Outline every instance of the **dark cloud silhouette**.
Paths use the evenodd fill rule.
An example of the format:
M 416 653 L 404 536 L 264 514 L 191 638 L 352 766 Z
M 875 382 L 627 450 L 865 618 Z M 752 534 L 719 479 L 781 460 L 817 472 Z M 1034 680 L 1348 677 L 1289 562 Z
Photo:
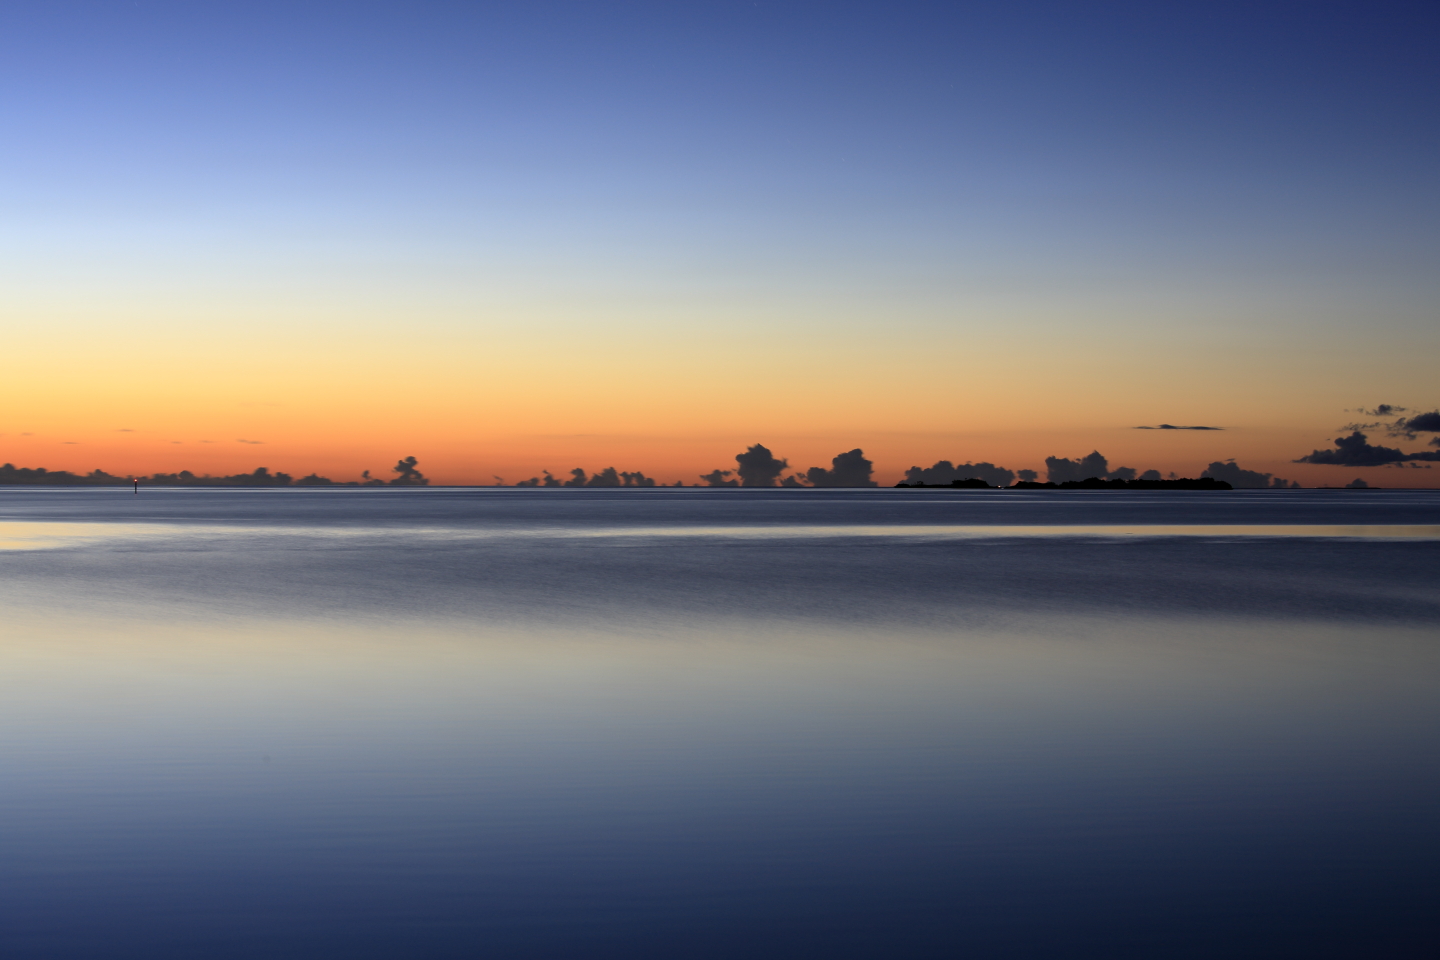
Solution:
M 1413 440 L 1416 432 L 1440 433 L 1440 411 L 1434 411 L 1407 418 L 1402 418 L 1395 423 L 1392 429 L 1398 433 L 1402 431 Z
M 399 475 L 389 481 L 389 485 L 406 486 L 421 486 L 428 485 L 429 481 L 417 468 L 417 460 L 413 455 L 399 460 L 391 470 Z
M 187 470 L 172 474 L 157 473 L 149 477 L 138 478 L 143 482 L 160 485 L 197 486 L 289 486 L 294 481 L 290 475 L 282 472 L 271 473 L 266 467 L 260 467 L 251 473 L 217 477 L 206 475 L 198 476 Z
M 1355 430 L 1349 437 L 1338 438 L 1333 441 L 1337 449 L 1331 450 L 1315 450 L 1293 462 L 1300 463 L 1351 466 L 1381 466 L 1391 464 L 1399 464 L 1411 461 L 1440 461 L 1440 452 L 1406 453 L 1396 448 L 1370 444 L 1366 434 Z
M 1022 469 L 1016 472 L 1016 474 L 1020 481 L 1029 482 L 1037 481 L 1038 475 L 1037 471 L 1026 469 Z
M 543 477 L 533 477 L 527 480 L 520 481 L 515 485 L 523 487 L 527 486 L 532 487 L 557 487 L 562 485 L 560 480 L 554 477 L 548 470 L 543 470 Z
M 556 478 L 547 470 L 543 471 L 543 477 L 533 477 L 514 484 L 519 487 L 584 487 L 588 486 L 599 487 L 652 487 L 657 485 L 655 480 L 647 477 L 641 472 L 619 472 L 613 467 L 607 467 L 591 476 L 582 468 L 576 468 L 571 471 L 571 479 L 563 482 Z
M 1371 486 L 1361 478 L 1357 478 L 1350 483 L 1345 485 L 1345 489 L 1367 489 Z
M 262 445 L 265 443 L 262 441 L 257 441 L 242 439 L 238 439 L 236 442 L 244 444 L 257 445 Z
M 1048 481 L 1057 483 L 1076 482 L 1091 478 L 1126 480 L 1134 479 L 1137 471 L 1130 467 L 1118 467 L 1113 471 L 1109 469 L 1107 459 L 1096 451 L 1078 460 L 1072 460 L 1065 458 L 1047 457 L 1045 461 Z
M 775 458 L 769 449 L 757 443 L 735 457 L 738 465 L 736 472 L 740 479 L 740 485 L 744 487 L 772 487 L 778 485 L 778 479 L 783 471 L 788 467 L 788 460 Z
M 947 460 L 943 460 L 926 469 L 914 465 L 905 472 L 905 481 L 912 484 L 941 485 L 949 484 L 957 480 L 978 479 L 997 487 L 1008 486 L 1015 480 L 1016 474 L 1012 471 L 988 462 L 968 463 L 956 466 Z M 1029 471 L 1031 480 L 1037 475 L 1033 471 Z
M 1383 428 L 1388 436 L 1416 440 L 1418 433 L 1440 433 L 1440 410 L 1420 413 L 1412 417 L 1401 416 L 1410 408 L 1388 404 L 1381 404 L 1372 409 L 1362 408 L 1356 411 L 1366 416 L 1382 418 L 1374 421 L 1347 423 L 1340 429 L 1355 432 L 1362 432 Z M 1440 436 L 1430 441 L 1440 447 Z
M 1366 417 L 1379 419 L 1347 423 L 1338 429 L 1346 431 L 1365 431 L 1383 428 L 1390 436 L 1406 436 L 1410 439 L 1414 439 L 1413 434 L 1408 434 L 1403 425 L 1405 420 L 1400 415 L 1409 409 L 1405 407 L 1389 404 L 1379 404 L 1372 408 L 1360 408 L 1345 411 L 1359 413 Z
M 591 476 L 585 485 L 592 487 L 618 487 L 622 485 L 621 480 L 614 466 L 605 468 Z
M 1147 481 L 1157 481 L 1162 479 L 1162 476 L 1159 471 L 1152 469 L 1144 472 L 1140 475 L 1139 479 Z
M 709 474 L 700 476 L 701 480 L 705 481 L 707 486 L 716 487 L 735 487 L 740 485 L 740 481 L 736 479 L 725 479 L 731 477 L 732 472 L 717 469 Z
M 1071 460 L 1067 458 L 1047 457 L 1045 461 L 1048 481 L 1057 483 L 1071 481 L 1078 481 L 1093 477 L 1107 478 L 1109 469 L 1107 459 L 1097 451 L 1079 460 Z
M 1269 488 L 1280 489 L 1301 487 L 1299 483 L 1276 477 L 1271 474 L 1248 470 L 1239 467 L 1233 460 L 1212 462 L 1201 474 L 1201 478 L 1208 477 L 1227 482 L 1237 489 L 1250 489 Z
M 879 485 L 872 479 L 873 471 L 873 462 L 863 456 L 863 452 L 859 447 L 839 454 L 832 459 L 832 468 L 828 470 L 820 467 L 813 467 L 806 471 L 805 478 L 809 485 L 815 487 L 873 487 Z M 781 483 L 785 486 L 797 486 L 801 485 L 794 476 Z
M 1138 426 L 1133 429 L 1150 430 L 1181 430 L 1204 431 L 1219 431 L 1224 429 L 1223 427 L 1209 426 L 1181 426 L 1164 423 L 1153 426 Z

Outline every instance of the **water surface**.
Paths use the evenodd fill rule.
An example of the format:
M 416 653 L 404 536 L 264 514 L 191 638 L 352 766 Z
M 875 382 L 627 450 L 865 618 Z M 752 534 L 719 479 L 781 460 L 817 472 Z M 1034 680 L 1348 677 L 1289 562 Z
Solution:
M 1439 873 L 1440 729 L 1440 496 L 1428 492 L 1272 491 L 1199 492 L 600 490 L 321 490 L 0 488 L 0 950 L 13 957 L 326 957 L 1431 956 Z

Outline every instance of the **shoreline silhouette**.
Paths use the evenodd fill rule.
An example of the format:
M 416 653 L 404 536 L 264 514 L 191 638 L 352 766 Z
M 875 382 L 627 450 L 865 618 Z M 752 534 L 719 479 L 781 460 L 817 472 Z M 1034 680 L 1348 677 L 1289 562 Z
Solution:
M 1105 479 L 1098 477 L 1090 477 L 1083 480 L 1061 482 L 1022 480 L 1008 486 L 993 486 L 978 478 L 955 480 L 945 484 L 934 484 L 901 482 L 896 484 L 896 488 L 929 489 L 1058 489 L 1109 490 L 1234 490 L 1233 486 L 1228 482 L 1208 477 L 1164 479 L 1121 478 Z

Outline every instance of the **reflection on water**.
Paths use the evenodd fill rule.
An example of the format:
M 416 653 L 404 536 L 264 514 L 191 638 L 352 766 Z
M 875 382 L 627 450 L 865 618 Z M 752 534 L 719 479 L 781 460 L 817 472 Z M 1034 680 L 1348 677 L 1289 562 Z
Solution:
M 1184 497 L 1060 504 L 1054 499 L 995 507 L 956 496 L 948 507 L 870 490 L 812 500 L 748 494 L 652 499 L 490 491 L 283 497 L 240 491 L 149 491 L 123 508 L 96 491 L 0 493 L 1 539 L 32 545 L 0 554 L 0 824 L 0 950 L 17 957 L 1174 956 L 1423 956 L 1430 945 L 1440 837 L 1432 813 L 1439 796 L 1436 498 L 1250 497 L 1247 508 Z
M 332 527 L 275 527 L 136 524 L 0 522 L 0 549 L 41 549 L 147 537 L 181 537 L 192 540 L 235 539 L 247 536 L 319 538 L 404 537 L 411 542 L 434 540 L 487 540 L 521 538 L 568 539 L 641 539 L 664 538 L 824 540 L 838 538 L 931 539 L 999 539 L 1025 537 L 1078 538 L 1189 537 L 1225 538 L 1248 537 L 1354 538 L 1375 540 L 1404 539 L 1440 540 L 1440 524 L 1254 524 L 1038 525 L 1024 526 L 996 524 L 963 526 L 939 524 L 876 525 L 870 524 L 837 525 L 699 526 L 569 526 L 474 528 L 419 527 L 411 528 L 348 526 Z

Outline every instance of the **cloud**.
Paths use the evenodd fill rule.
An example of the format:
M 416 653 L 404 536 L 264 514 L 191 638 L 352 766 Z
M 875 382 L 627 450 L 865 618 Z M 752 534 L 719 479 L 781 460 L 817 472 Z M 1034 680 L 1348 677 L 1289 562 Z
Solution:
M 612 466 L 603 469 L 591 476 L 585 485 L 596 487 L 618 487 L 623 484 L 616 469 Z
M 1138 426 L 1133 429 L 1150 430 L 1180 430 L 1203 431 L 1218 431 L 1226 429 L 1222 427 L 1194 425 L 1196 426 L 1181 426 L 1164 423 L 1153 426 Z
M 239 439 L 235 441 L 243 444 L 259 445 L 263 445 L 265 443 L 262 441 L 256 441 L 243 439 Z
M 1350 483 L 1345 485 L 1345 489 L 1368 489 L 1370 485 L 1360 478 L 1357 478 Z
M 127 432 L 125 433 L 134 432 L 138 432 L 129 428 L 120 428 L 114 432 Z
M 418 459 L 412 455 L 399 460 L 391 470 L 399 475 L 389 481 L 389 485 L 406 486 L 420 486 L 429 485 L 429 480 L 417 469 Z
M 1398 449 L 1369 444 L 1367 434 L 1355 431 L 1350 436 L 1333 440 L 1336 450 L 1316 450 L 1292 462 L 1331 465 L 1356 466 L 1379 466 L 1415 461 L 1440 461 L 1440 452 L 1421 452 L 1408 454 Z
M 1212 462 L 1201 474 L 1202 478 L 1208 477 L 1226 482 L 1236 489 L 1250 489 L 1271 488 L 1275 489 L 1300 488 L 1298 482 L 1289 481 L 1269 474 L 1240 468 L 1233 460 Z
M 913 484 L 917 483 L 945 485 L 957 480 L 980 479 L 993 486 L 1008 486 L 1015 481 L 1016 474 L 1012 471 L 988 462 L 974 463 L 968 462 L 957 467 L 947 460 L 943 460 L 926 469 L 914 465 L 905 472 L 906 482 Z M 1035 475 L 1034 471 L 1029 471 L 1031 480 Z M 1027 471 L 1021 471 L 1022 479 Z
M 1401 418 L 1391 427 L 1392 435 L 1405 435 L 1414 440 L 1416 432 L 1440 433 L 1440 411 L 1433 411 L 1408 418 Z
M 812 467 L 805 473 L 805 478 L 813 487 L 873 487 L 879 485 L 872 479 L 873 469 L 873 462 L 863 456 L 863 452 L 859 447 L 839 454 L 832 459 L 832 467 L 829 471 L 820 467 Z
M 1047 457 L 1045 461 L 1047 472 L 1047 479 L 1051 482 L 1081 481 L 1090 477 L 1106 477 L 1108 473 L 1108 459 L 1093 450 L 1091 454 L 1077 461 L 1073 461 L 1067 458 Z
M 1411 440 L 1417 439 L 1417 433 L 1440 433 L 1440 410 L 1420 413 L 1412 417 L 1401 416 L 1402 413 L 1408 412 L 1409 408 L 1390 404 L 1381 404 L 1372 409 L 1361 409 L 1356 411 L 1366 416 L 1386 418 L 1378 421 L 1348 423 L 1339 429 L 1355 432 L 1362 432 L 1375 429 L 1384 429 L 1389 437 L 1401 437 Z
M 1048 481 L 1057 483 L 1073 481 L 1082 481 L 1092 477 L 1128 480 L 1135 478 L 1137 470 L 1130 467 L 1118 467 L 1113 471 L 1109 469 L 1107 459 L 1095 450 L 1089 455 L 1078 460 L 1072 460 L 1065 458 L 1047 457 L 1045 461 Z
M 571 471 L 572 480 L 562 482 L 547 470 L 543 471 L 543 477 L 534 477 L 515 483 L 516 487 L 555 487 L 562 486 L 581 487 L 585 486 L 606 487 L 653 487 L 657 485 L 655 480 L 646 476 L 641 472 L 619 472 L 613 467 L 608 467 L 588 477 L 584 468 L 576 468 Z
M 709 474 L 700 476 L 700 479 L 706 482 L 707 486 L 716 487 L 734 487 L 740 485 L 740 481 L 736 479 L 726 479 L 732 476 L 732 471 L 716 469 Z
M 776 487 L 780 475 L 788 465 L 788 460 L 775 458 L 769 449 L 757 443 L 735 457 L 738 467 L 736 472 L 739 476 L 741 487 Z

